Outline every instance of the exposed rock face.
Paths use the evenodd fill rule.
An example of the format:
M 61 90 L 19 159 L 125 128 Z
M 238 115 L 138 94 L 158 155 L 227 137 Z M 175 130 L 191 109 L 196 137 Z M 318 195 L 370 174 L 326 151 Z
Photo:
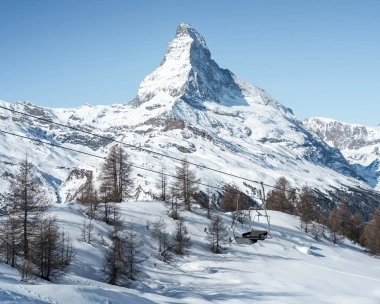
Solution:
M 322 139 L 328 143 L 331 147 L 335 147 L 341 150 L 346 159 L 352 164 L 357 173 L 365 179 L 369 185 L 376 189 L 380 190 L 380 170 L 379 166 L 380 158 L 380 127 L 369 127 L 345 123 L 324 118 L 309 118 L 303 121 L 304 126 L 310 131 L 314 132 Z
M 308 118 L 302 122 L 306 128 L 316 133 L 321 138 L 335 147 L 341 150 L 357 150 L 366 146 L 370 146 L 380 144 L 380 127 L 372 128 L 359 125 L 349 124 L 323 118 Z
M 86 184 L 93 178 L 93 171 L 81 168 L 74 168 L 70 173 L 68 177 L 65 182 L 61 186 L 61 194 L 64 196 L 63 199 L 64 202 L 68 202 L 76 200 L 81 193 Z

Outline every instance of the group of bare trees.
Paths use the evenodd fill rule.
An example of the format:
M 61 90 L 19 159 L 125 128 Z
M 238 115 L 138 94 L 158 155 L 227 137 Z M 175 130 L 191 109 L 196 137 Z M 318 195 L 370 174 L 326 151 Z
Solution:
M 47 195 L 42 185 L 35 172 L 33 165 L 25 158 L 19 165 L 17 172 L 12 179 L 7 192 L 3 211 L 4 217 L 1 227 L 0 236 L 0 254 L 6 264 L 19 269 L 23 280 L 36 276 L 49 280 L 59 277 L 70 263 L 73 256 L 72 243 L 70 238 L 63 230 L 61 231 L 56 223 L 55 219 L 45 213 L 50 203 L 47 198 Z
M 176 225 L 174 231 L 170 234 L 167 230 L 167 226 L 163 218 L 160 218 L 156 221 L 152 223 L 152 238 L 156 241 L 158 250 L 163 261 L 167 262 L 171 261 L 173 253 L 180 255 L 184 255 L 186 251 L 191 245 L 191 240 L 188 229 L 183 218 L 179 217 L 176 221 Z
M 141 265 L 145 258 L 142 252 L 143 245 L 137 232 L 133 224 L 127 226 L 121 215 L 120 208 L 120 204 L 127 199 L 132 197 L 133 180 L 132 177 L 132 167 L 129 156 L 121 145 L 115 145 L 110 147 L 107 155 L 100 169 L 100 175 L 99 177 L 100 185 L 98 189 L 95 187 L 92 174 L 88 178 L 77 200 L 85 206 L 85 212 L 89 219 L 83 223 L 82 234 L 82 241 L 91 243 L 92 235 L 92 220 L 97 218 L 100 219 L 112 227 L 112 229 L 108 236 L 111 242 L 109 245 L 101 234 L 101 243 L 106 247 L 104 253 L 102 270 L 105 275 L 108 283 L 114 285 L 127 286 L 131 280 L 137 280 L 141 271 Z
M 169 183 L 167 175 L 162 171 L 156 185 L 160 191 L 159 198 L 167 202 L 168 208 L 167 215 L 176 220 L 176 230 L 172 233 L 173 237 L 170 241 L 169 235 L 166 231 L 166 225 L 162 219 L 159 220 L 153 224 L 153 229 L 152 233 L 158 244 L 158 249 L 161 253 L 163 260 L 170 260 L 170 253 L 174 252 L 180 255 L 184 254 L 186 250 L 190 245 L 190 238 L 189 233 L 183 219 L 180 215 L 179 211 L 183 209 L 191 211 L 192 202 L 196 202 L 200 198 L 198 185 L 199 181 L 196 176 L 195 171 L 191 169 L 187 160 L 183 159 L 178 167 L 176 167 L 176 174 L 173 181 Z M 210 191 L 205 196 L 206 201 L 204 204 L 207 209 L 207 217 L 211 220 L 209 228 L 205 228 L 207 245 L 212 252 L 218 254 L 223 252 L 225 248 L 224 244 L 228 243 L 228 237 L 227 228 L 223 223 L 221 215 L 217 213 L 211 214 L 210 202 L 211 198 L 215 200 L 215 196 L 211 196 Z M 221 211 L 236 211 L 237 200 L 239 199 L 240 209 L 247 209 L 249 206 L 245 196 L 236 196 L 237 191 L 236 187 L 229 185 L 225 191 L 222 200 L 221 207 Z
M 276 183 L 275 189 L 268 192 L 267 199 L 267 208 L 293 214 L 300 215 L 301 228 L 308 232 L 313 233 L 316 238 L 327 237 L 334 243 L 340 242 L 344 236 L 368 248 L 371 253 L 376 254 L 380 254 L 380 242 L 378 237 L 380 232 L 380 205 L 375 211 L 372 216 L 372 221 L 366 224 L 361 214 L 357 212 L 352 213 L 346 201 L 341 200 L 335 209 L 330 211 L 322 207 L 314 190 L 308 186 L 304 186 L 296 197 L 294 189 L 285 177 L 280 177 Z M 325 235 L 325 227 L 329 227 L 329 235 Z
M 364 225 L 362 216 L 358 213 L 352 214 L 346 202 L 342 200 L 339 204 L 338 208 L 334 209 L 331 211 L 327 220 L 327 225 L 330 230 L 330 237 L 333 243 L 338 243 L 342 238 L 343 235 L 357 242 L 360 242 L 360 238 L 363 230 Z
M 109 235 L 111 242 L 110 246 L 105 252 L 103 260 L 103 266 L 102 270 L 105 275 L 108 283 L 114 285 L 127 286 L 131 280 L 133 281 L 138 279 L 141 272 L 141 265 L 145 259 L 142 252 L 142 243 L 138 234 L 133 224 L 129 225 L 129 227 L 125 227 L 123 223 L 114 224 L 113 228 Z
M 108 224 L 112 224 L 116 220 L 117 208 L 117 204 L 133 196 L 132 195 L 133 182 L 132 175 L 132 168 L 129 156 L 121 145 L 115 145 L 110 147 L 104 162 L 101 167 L 99 177 L 100 185 L 98 190 L 94 184 L 92 173 L 89 176 L 86 182 L 77 198 L 78 202 L 82 203 L 85 207 L 85 213 L 91 218 L 99 217 Z
M 229 212 L 242 210 L 246 210 L 249 208 L 249 204 L 245 195 L 240 193 L 240 192 L 235 185 L 227 185 L 223 193 L 220 203 L 219 210 L 223 212 Z M 239 210 L 236 209 L 239 208 Z
M 295 190 L 291 185 L 289 181 L 284 177 L 280 177 L 276 182 L 274 189 L 268 192 L 266 201 L 267 209 L 271 209 L 291 214 L 295 214 L 296 198 L 296 194 Z
M 170 182 L 166 173 L 162 170 L 156 183 L 156 185 L 160 192 L 158 196 L 161 200 L 166 201 L 170 201 L 180 203 L 187 211 L 191 211 L 191 207 L 192 203 L 196 200 L 196 196 L 199 189 L 197 185 L 200 180 L 196 176 L 195 170 L 191 169 L 187 159 L 183 159 L 180 164 L 180 165 L 176 167 L 176 172 L 175 176 L 171 182 Z
M 117 285 L 127 285 L 129 280 L 136 280 L 141 270 L 140 265 L 144 259 L 141 253 L 142 244 L 133 228 L 124 229 L 124 222 L 120 215 L 119 204 L 132 196 L 133 181 L 131 176 L 132 168 L 128 155 L 120 145 L 111 146 L 104 162 L 101 167 L 99 179 L 101 184 L 97 190 L 94 184 L 92 175 L 88 177 L 87 181 L 78 197 L 78 201 L 85 206 L 85 212 L 90 219 L 90 223 L 84 222 L 82 234 L 83 241 L 90 242 L 91 238 L 91 230 L 88 226 L 94 218 L 99 218 L 114 228 L 109 237 L 111 243 L 105 251 L 103 269 L 109 283 Z M 191 170 L 185 158 L 176 169 L 176 176 L 170 184 L 167 175 L 162 171 L 157 182 L 157 187 L 160 192 L 159 198 L 168 203 L 168 215 L 177 221 L 175 230 L 170 236 L 167 232 L 165 223 L 161 220 L 153 224 L 153 236 L 157 241 L 159 251 L 164 260 L 169 260 L 171 253 L 183 255 L 190 244 L 190 235 L 179 212 L 183 208 L 191 212 L 191 205 L 198 190 L 196 186 L 197 182 L 195 171 Z

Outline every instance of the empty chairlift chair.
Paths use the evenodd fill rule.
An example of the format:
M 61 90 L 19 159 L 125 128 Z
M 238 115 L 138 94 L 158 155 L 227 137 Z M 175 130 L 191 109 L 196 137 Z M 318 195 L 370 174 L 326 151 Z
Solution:
M 262 206 L 264 206 L 265 198 L 263 198 L 263 204 L 260 206 L 256 208 L 252 207 L 249 208 L 249 221 L 250 231 L 244 233 L 243 232 L 241 236 L 235 236 L 235 239 L 236 243 L 241 244 L 249 244 L 247 245 L 253 244 L 260 240 L 260 241 L 264 240 L 268 237 L 270 237 L 270 218 L 267 213 L 266 209 Z M 251 210 L 255 210 L 257 214 L 254 216 L 254 220 L 257 216 L 259 222 L 259 217 L 262 216 L 266 218 L 267 220 L 268 230 L 261 230 L 252 228 Z M 239 202 L 238 202 L 237 203 L 237 211 L 239 210 L 238 207 Z M 239 197 L 238 196 L 238 201 L 239 201 Z M 262 211 L 263 213 L 259 212 Z

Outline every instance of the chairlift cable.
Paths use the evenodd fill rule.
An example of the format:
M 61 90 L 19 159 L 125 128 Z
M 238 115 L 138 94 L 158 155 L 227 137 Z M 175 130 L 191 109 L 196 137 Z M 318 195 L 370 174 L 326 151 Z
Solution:
M 11 135 L 17 137 L 33 141 L 38 142 L 45 145 L 48 145 L 60 148 L 78 153 L 103 159 L 107 159 L 104 157 L 89 153 L 77 150 L 59 145 L 49 142 L 47 142 L 36 139 L 31 138 L 10 132 L 6 131 L 0 129 L 0 132 Z M 260 197 L 254 196 L 250 196 L 245 193 L 241 191 L 230 191 L 224 188 L 207 184 L 202 183 L 198 181 L 191 181 L 197 184 L 222 191 L 226 191 L 230 193 L 237 194 L 241 194 L 251 198 L 260 199 Z M 178 177 L 171 174 L 161 172 L 135 165 L 131 164 L 131 166 L 142 170 L 146 170 L 150 172 L 159 174 L 163 174 L 167 176 L 179 179 Z M 374 225 L 370 223 L 367 223 L 366 226 L 372 226 L 380 229 L 380 226 Z M 374 212 L 371 216 L 380 216 L 380 214 Z M 344 219 L 343 217 L 339 217 L 332 215 L 330 216 L 334 218 Z M 323 212 L 316 212 L 314 214 L 325 215 Z M 351 223 L 346 223 L 349 225 L 354 225 Z
M 97 134 L 71 126 L 64 124 L 56 122 L 52 120 L 40 117 L 27 113 L 8 108 L 0 105 L 0 108 L 22 115 L 26 116 L 42 121 L 47 122 L 63 127 L 103 139 L 118 143 L 128 147 L 138 149 L 138 150 L 154 154 L 171 159 L 182 162 L 183 160 L 173 156 L 158 152 L 153 151 L 149 149 L 144 148 L 117 140 L 113 138 Z M 186 160 L 187 163 L 196 166 L 197 168 L 201 168 L 213 171 L 222 174 L 237 178 L 254 183 L 258 184 L 262 184 L 264 182 L 257 181 L 239 176 L 237 175 L 212 168 L 192 162 Z M 278 187 L 266 184 L 263 185 L 279 190 L 283 190 L 287 192 L 293 192 L 290 190 L 282 189 Z

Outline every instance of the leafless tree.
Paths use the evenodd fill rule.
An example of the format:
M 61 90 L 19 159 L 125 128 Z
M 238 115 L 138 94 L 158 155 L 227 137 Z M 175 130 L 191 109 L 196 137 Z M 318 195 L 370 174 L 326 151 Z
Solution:
M 246 196 L 244 194 L 239 191 L 235 185 L 227 185 L 223 193 L 220 205 L 220 211 L 225 212 L 238 211 L 243 210 L 247 210 L 249 207 Z M 239 207 L 239 210 L 237 210 L 237 207 Z M 238 205 L 238 201 L 239 199 L 239 203 Z
M 0 253 L 5 263 L 10 265 L 12 267 L 16 267 L 16 260 L 17 256 L 21 250 L 22 246 L 22 238 L 20 237 L 22 233 L 22 227 L 19 222 L 18 218 L 11 215 L 7 217 L 0 227 Z
M 108 284 L 126 286 L 129 280 L 136 280 L 138 277 L 141 270 L 140 266 L 144 259 L 142 256 L 142 244 L 137 233 L 132 225 L 126 230 L 118 230 L 114 227 L 113 231 L 109 235 L 112 241 L 112 243 L 106 251 L 104 256 L 102 272 L 106 275 Z
M 87 240 L 86 240 L 88 244 L 91 244 L 93 234 L 93 230 L 94 226 L 92 222 L 92 220 L 90 217 L 87 227 Z
M 328 220 L 328 226 L 330 230 L 330 241 L 334 243 L 335 244 L 337 244 L 342 241 L 343 237 L 340 233 L 341 229 L 341 227 L 338 215 L 338 211 L 339 210 L 335 209 L 331 211 Z
M 85 212 L 90 218 L 94 218 L 99 204 L 99 201 L 98 192 L 95 186 L 93 180 L 93 176 L 91 172 L 79 196 L 78 197 L 78 201 L 84 205 L 86 206 L 86 208 Z
M 361 214 L 359 213 L 357 211 L 351 219 L 350 233 L 349 233 L 348 237 L 354 241 L 356 242 L 360 242 L 360 237 L 363 232 L 364 224 L 364 220 Z
M 291 214 L 294 214 L 294 209 L 295 191 L 289 181 L 285 177 L 281 177 L 276 181 L 275 188 L 268 192 L 266 203 L 267 203 L 267 209 L 275 210 Z
M 212 252 L 218 254 L 222 253 L 225 249 L 224 245 L 228 243 L 228 234 L 225 226 L 219 213 L 217 213 L 212 216 L 211 223 L 207 231 L 206 240 L 209 247 Z
M 86 242 L 87 238 L 87 229 L 86 220 L 84 220 L 83 223 L 81 230 L 81 240 L 82 242 Z
M 45 218 L 39 218 L 34 228 L 34 234 L 31 240 L 30 253 L 30 260 L 35 267 L 36 274 L 40 277 L 47 280 L 55 279 L 63 275 L 66 268 L 70 263 L 73 254 L 72 251 L 72 244 L 70 240 L 67 236 L 61 234 L 58 227 L 55 222 L 55 218 L 47 217 Z
M 152 236 L 157 242 L 158 247 L 158 251 L 161 253 L 167 250 L 167 249 L 170 245 L 169 244 L 169 239 L 168 234 L 166 230 L 166 224 L 163 218 L 159 218 L 158 220 L 152 223 L 153 228 L 152 231 Z
M 341 241 L 343 236 L 348 236 L 350 232 L 351 226 L 352 215 L 350 211 L 346 202 L 343 199 L 340 203 L 338 208 L 331 211 L 328 220 L 328 227 L 330 230 L 330 237 L 331 241 L 335 244 Z
M 127 278 L 134 281 L 138 279 L 142 270 L 141 265 L 145 259 L 142 252 L 143 244 L 139 237 L 139 234 L 134 230 L 134 225 L 130 225 L 126 230 L 125 235 L 124 247 L 125 247 L 124 263 L 126 272 L 127 274 Z
M 72 260 L 75 255 L 73 248 L 72 240 L 69 234 L 66 233 L 64 229 L 63 228 L 60 232 L 59 249 L 60 247 L 60 261 L 61 265 L 66 265 L 66 266 L 70 265 Z
M 26 158 L 20 162 L 18 170 L 13 179 L 9 187 L 7 197 L 5 203 L 8 216 L 12 216 L 14 220 L 18 220 L 21 227 L 21 248 L 22 254 L 25 259 L 29 259 L 29 242 L 33 231 L 33 227 L 37 218 L 45 211 L 49 204 L 46 193 L 36 175 L 32 164 Z
M 351 226 L 352 215 L 350 211 L 346 202 L 342 200 L 338 208 L 331 211 L 328 221 L 328 226 L 330 230 L 330 238 L 333 243 L 336 244 L 342 240 L 342 236 L 348 236 L 350 232 Z
M 169 183 L 167 175 L 164 173 L 164 169 L 161 169 L 158 179 L 156 183 L 156 187 L 157 187 L 160 193 L 159 194 L 159 199 L 163 201 L 166 201 L 168 198 L 168 193 Z
M 372 219 L 370 223 L 364 227 L 363 233 L 361 237 L 361 242 L 369 249 L 370 253 L 377 255 L 379 255 L 380 253 L 380 237 L 379 239 L 380 231 L 380 205 L 379 205 L 372 215 Z
M 184 205 L 186 210 L 191 211 L 191 206 L 192 200 L 194 196 L 198 190 L 197 183 L 200 180 L 196 178 L 195 171 L 190 169 L 190 165 L 186 159 L 183 159 L 180 165 L 176 167 L 176 174 L 174 179 L 171 185 L 173 191 L 176 197 L 181 200 Z
M 301 191 L 298 202 L 297 203 L 297 207 L 299 212 L 301 224 L 301 227 L 306 233 L 309 232 L 309 228 L 312 223 L 314 219 L 314 208 L 316 204 L 316 198 L 314 194 L 312 189 L 310 187 L 304 186 Z
M 211 191 L 209 187 L 206 188 L 207 199 L 207 203 L 205 207 L 206 207 L 207 212 L 206 216 L 209 220 L 211 217 Z
M 94 226 L 92 222 L 92 220 L 90 217 L 89 221 L 85 220 L 84 219 L 81 231 L 81 241 L 91 244 L 92 241 L 93 231 Z
M 191 245 L 189 232 L 186 226 L 185 226 L 183 218 L 179 218 L 176 223 L 176 228 L 174 232 L 174 241 L 173 248 L 174 252 L 180 255 L 184 255 L 185 254 L 185 250 L 191 246 L 189 245 Z
M 100 177 L 101 183 L 100 187 L 101 197 L 103 201 L 114 202 L 121 202 L 130 197 L 131 197 L 131 192 L 133 185 L 133 181 L 131 176 L 132 170 L 131 164 L 129 160 L 129 155 L 125 151 L 123 147 L 119 145 L 115 145 L 110 148 L 107 156 L 105 161 L 102 166 L 101 171 Z
M 108 249 L 105 252 L 102 271 L 106 276 L 108 284 L 117 285 L 125 285 L 126 275 L 123 257 L 124 257 L 123 246 L 121 237 L 118 235 L 112 235 L 112 242 Z
M 168 209 L 167 211 L 167 215 L 171 218 L 175 220 L 178 220 L 180 216 L 179 211 L 182 209 L 180 204 L 178 202 L 178 198 L 174 196 L 172 196 L 169 202 L 167 202 Z

